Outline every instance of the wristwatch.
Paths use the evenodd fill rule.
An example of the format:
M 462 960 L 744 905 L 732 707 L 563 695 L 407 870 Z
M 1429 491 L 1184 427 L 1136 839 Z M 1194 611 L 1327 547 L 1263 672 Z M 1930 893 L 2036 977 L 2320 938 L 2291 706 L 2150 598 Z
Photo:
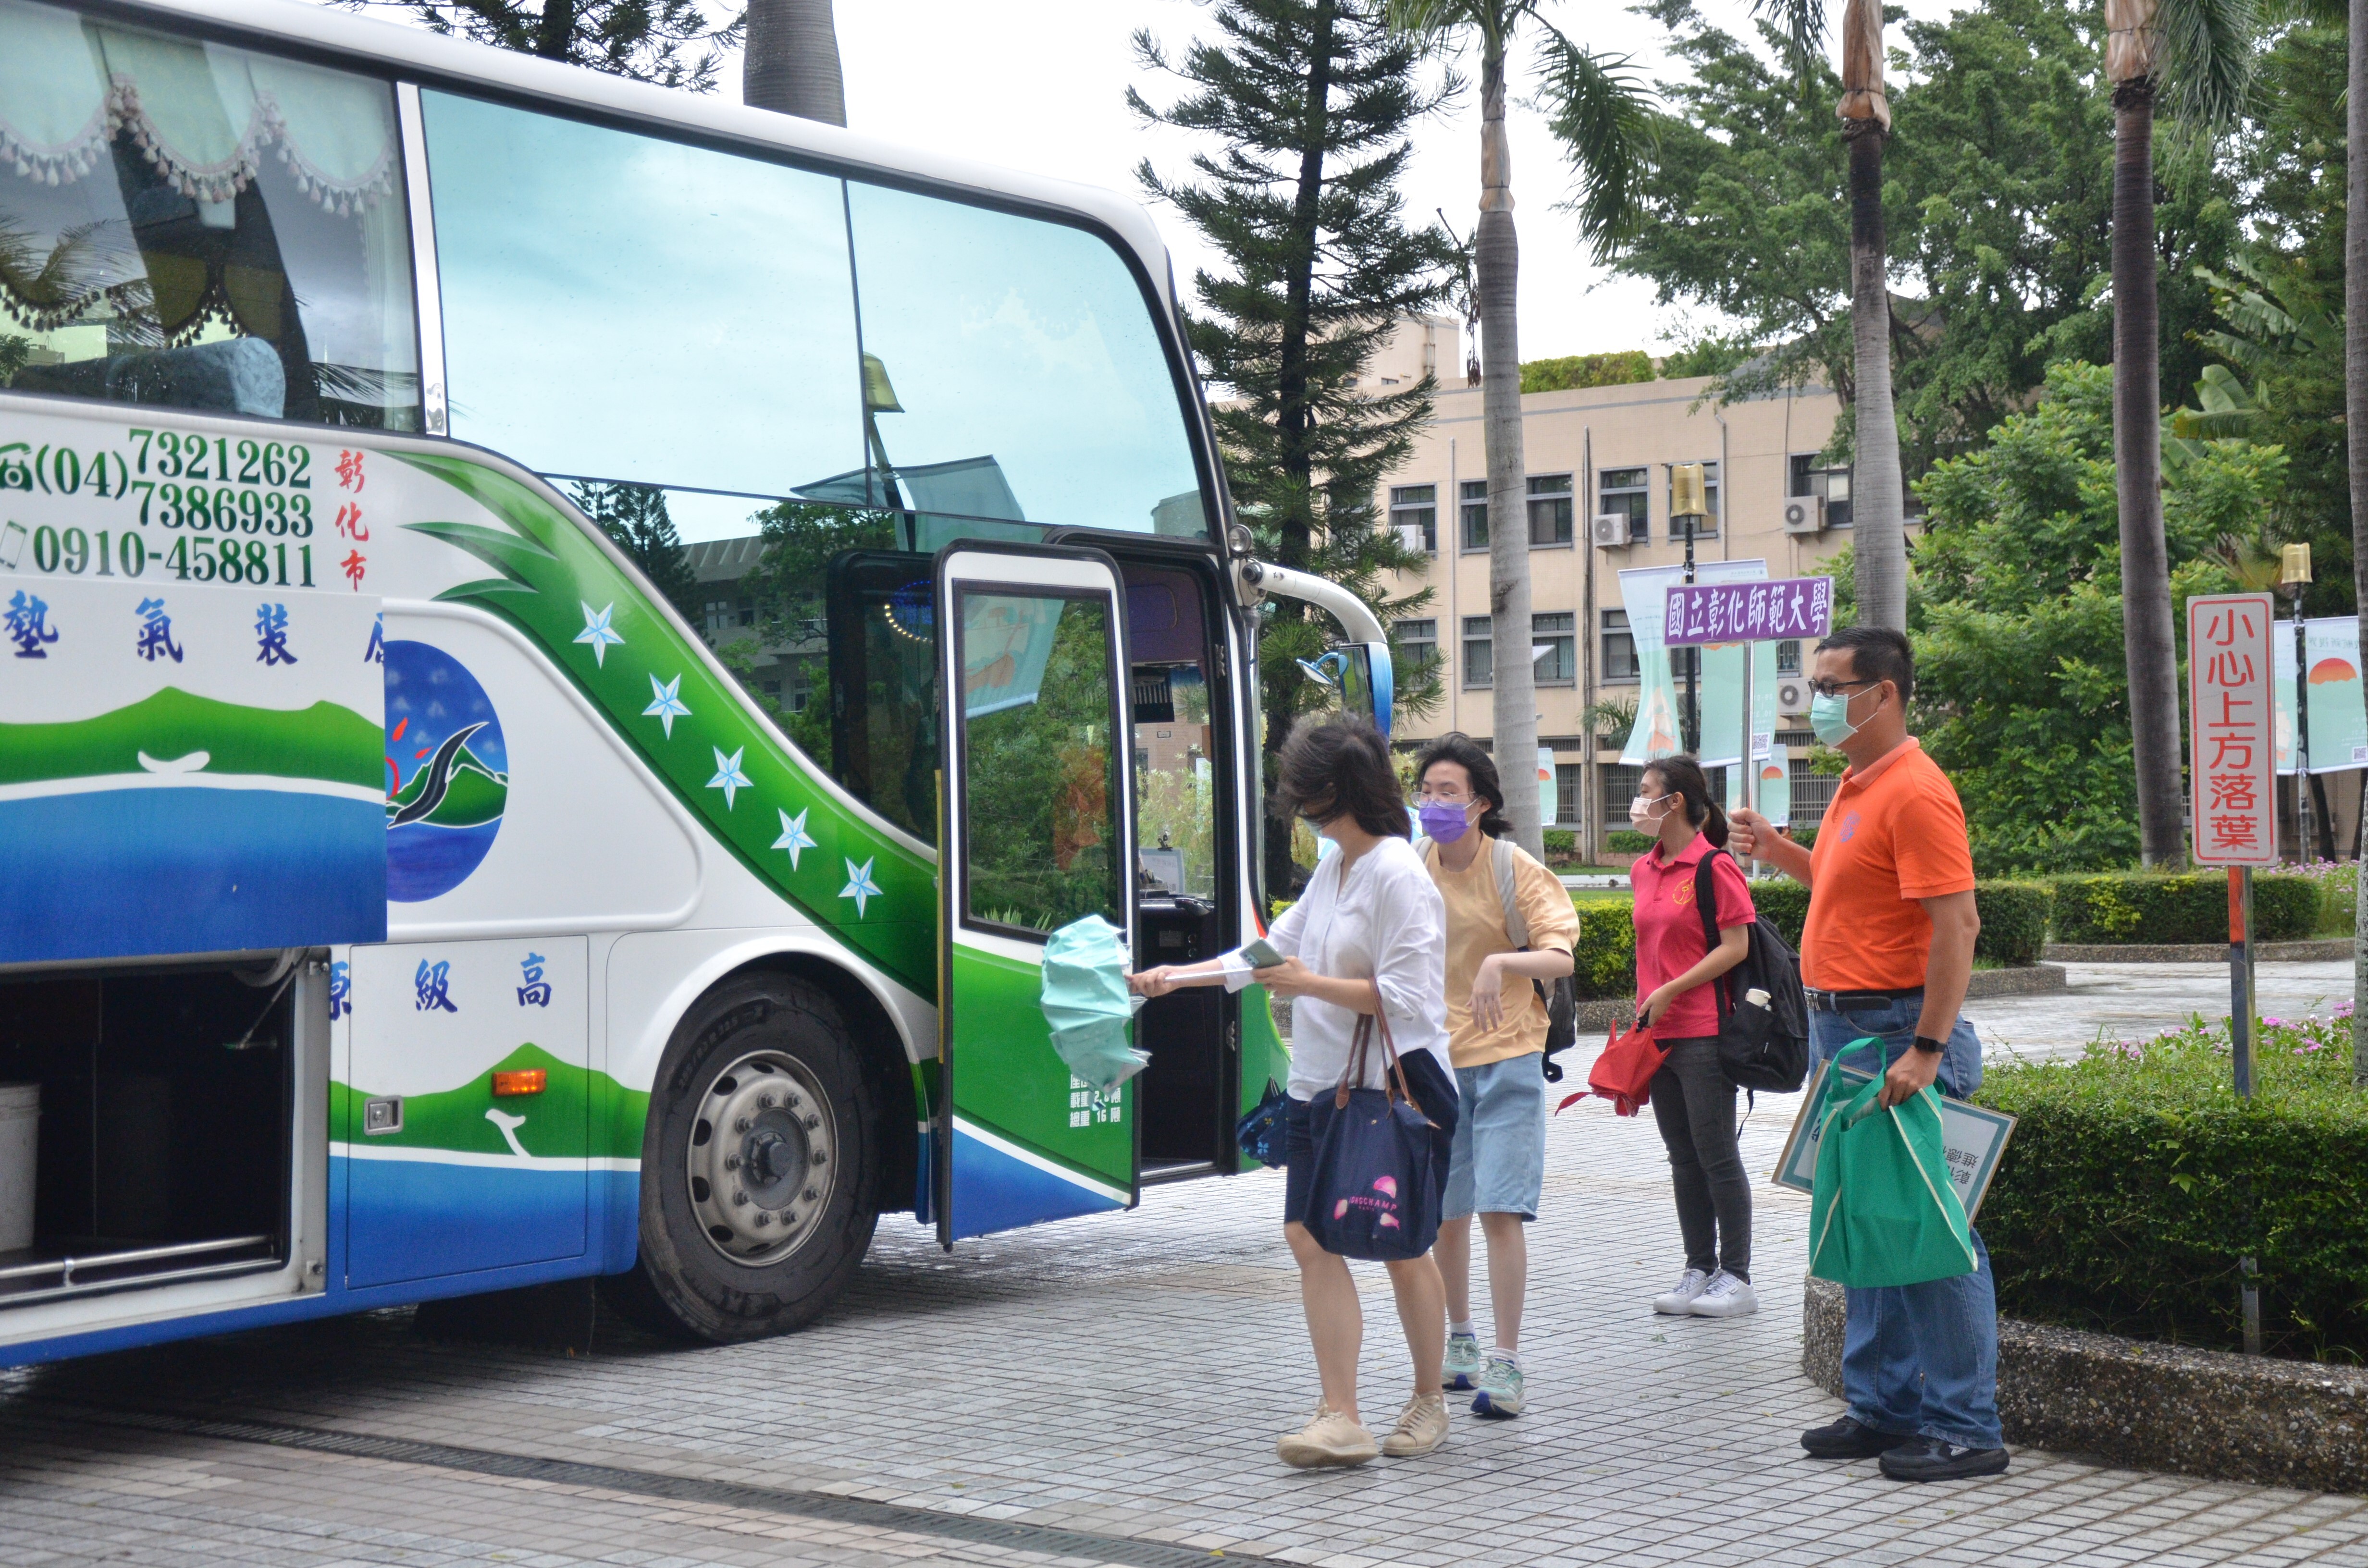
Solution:
M 1913 1048 L 1918 1051 L 1933 1055 L 1940 1055 L 1944 1051 L 1945 1041 L 1919 1035 L 1913 1038 Z

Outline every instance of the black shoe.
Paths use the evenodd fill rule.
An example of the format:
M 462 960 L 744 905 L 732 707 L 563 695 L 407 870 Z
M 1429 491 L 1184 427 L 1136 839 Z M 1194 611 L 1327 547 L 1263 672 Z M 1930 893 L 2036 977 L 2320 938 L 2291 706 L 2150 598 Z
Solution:
M 1878 1466 L 1885 1476 L 1894 1480 L 1926 1482 L 1972 1478 L 2003 1474 L 2010 1464 L 2009 1451 L 2002 1448 L 1981 1449 L 1953 1447 L 1942 1441 L 1918 1438 L 1882 1453 Z
M 1887 1433 L 1867 1426 L 1847 1415 L 1830 1425 L 1802 1433 L 1799 1444 L 1812 1457 L 1822 1459 L 1860 1459 L 1874 1457 L 1920 1440 L 1912 1436 Z

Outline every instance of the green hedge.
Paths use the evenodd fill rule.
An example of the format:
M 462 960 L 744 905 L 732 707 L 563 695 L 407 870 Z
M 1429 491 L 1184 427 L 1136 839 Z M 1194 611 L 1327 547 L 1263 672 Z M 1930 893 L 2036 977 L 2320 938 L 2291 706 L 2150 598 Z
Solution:
M 1546 857 L 1566 858 L 1574 857 L 1577 854 L 1577 835 L 1574 830 L 1550 828 L 1543 831 L 1543 847 Z
M 2055 892 L 2054 922 L 2055 939 L 2065 943 L 2186 945 L 2225 943 L 2227 939 L 2226 874 L 2217 871 L 2178 875 L 2135 872 L 2064 876 L 2054 879 Z M 2320 891 L 2310 877 L 2269 874 L 2254 878 L 2253 936 L 2259 941 L 2301 940 L 2312 936 L 2318 923 Z
M 2350 1085 L 2349 1017 L 2265 1022 L 2255 1098 L 2240 1103 L 2233 1093 L 2226 1028 L 2180 1030 L 2146 1042 L 2100 1041 L 2080 1062 L 1993 1068 L 1977 1098 L 2020 1119 L 1979 1219 L 1995 1268 L 2001 1314 L 2223 1349 L 2241 1347 L 2238 1257 L 2258 1259 L 2264 1346 L 2273 1354 L 2357 1362 L 2368 1358 L 2368 1210 L 2360 1201 L 2361 1173 L 2368 1168 L 2368 1096 Z
M 2021 966 L 2037 962 L 2045 943 L 2054 891 L 2044 883 L 1986 881 L 1975 883 L 1976 906 L 1982 924 L 1975 956 L 2004 965 Z M 1752 884 L 1754 905 L 1778 926 L 1797 950 L 1805 919 L 1809 890 L 1788 878 Z
M 1605 848 L 1609 851 L 1639 854 L 1650 851 L 1656 841 L 1655 837 L 1634 830 L 1625 828 L 1610 831 L 1605 836 Z
M 1635 967 L 1633 898 L 1592 900 L 1577 906 L 1580 928 L 1574 958 L 1574 973 L 1577 994 L 1581 999 L 1630 998 L 1635 994 Z

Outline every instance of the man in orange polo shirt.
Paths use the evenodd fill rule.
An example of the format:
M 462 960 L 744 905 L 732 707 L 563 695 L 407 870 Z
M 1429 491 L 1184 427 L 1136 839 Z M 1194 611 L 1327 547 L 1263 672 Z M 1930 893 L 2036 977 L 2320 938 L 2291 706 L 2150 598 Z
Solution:
M 1882 1040 L 1886 1066 L 1882 1103 L 1896 1106 L 1936 1081 L 1948 1096 L 1970 1096 L 1981 1081 L 1980 1043 L 1961 1015 L 1978 934 L 1975 879 L 1962 804 L 1946 777 L 1907 733 L 1906 705 L 1914 691 L 1911 649 L 1899 631 L 1849 627 L 1819 642 L 1813 665 L 1811 724 L 1821 741 L 1840 750 L 1850 764 L 1818 826 L 1813 852 L 1779 836 L 1756 812 L 1735 812 L 1730 847 L 1770 862 L 1811 889 L 1801 957 L 1815 1053 L 1821 1062 L 1869 1035 Z M 1996 1403 L 1997 1332 L 1993 1278 L 1986 1248 L 1975 1232 L 1975 1272 L 1911 1286 L 1849 1290 L 1843 1362 L 1847 1415 L 1800 1438 L 1813 1458 L 1879 1458 L 1883 1473 L 1895 1479 L 1930 1481 L 1997 1474 L 2009 1468 Z

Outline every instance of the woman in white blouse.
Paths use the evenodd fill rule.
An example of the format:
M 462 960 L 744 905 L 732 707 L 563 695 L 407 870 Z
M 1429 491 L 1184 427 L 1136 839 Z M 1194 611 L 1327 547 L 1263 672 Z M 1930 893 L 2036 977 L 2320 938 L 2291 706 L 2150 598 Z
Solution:
M 1322 1401 L 1304 1428 L 1278 1439 L 1279 1457 L 1299 1467 L 1360 1465 L 1381 1453 L 1407 1458 L 1438 1449 L 1449 1429 L 1440 1375 L 1445 1348 L 1444 1284 L 1431 1255 L 1387 1264 L 1414 1370 L 1414 1392 L 1391 1432 L 1378 1444 L 1360 1418 L 1355 1378 L 1364 1325 L 1347 1260 L 1321 1249 L 1304 1224 L 1315 1153 L 1308 1125 L 1308 1100 L 1334 1090 L 1349 1069 L 1356 1021 L 1373 1011 L 1376 985 L 1413 1097 L 1436 1128 L 1435 1179 L 1443 1185 L 1457 1111 L 1457 1092 L 1447 1052 L 1444 912 L 1435 882 L 1409 844 L 1407 814 L 1384 738 L 1367 722 L 1310 715 L 1294 729 L 1279 756 L 1277 800 L 1336 847 L 1321 860 L 1299 901 L 1276 922 L 1267 939 L 1285 961 L 1254 971 L 1239 951 L 1195 965 L 1160 967 L 1133 977 L 1135 991 L 1154 997 L 1183 985 L 1259 983 L 1272 995 L 1294 999 L 1287 1129 L 1285 1234 L 1302 1270 L 1304 1304 L 1322 1384 Z M 1382 1052 L 1372 1049 L 1363 1087 L 1383 1086 Z

